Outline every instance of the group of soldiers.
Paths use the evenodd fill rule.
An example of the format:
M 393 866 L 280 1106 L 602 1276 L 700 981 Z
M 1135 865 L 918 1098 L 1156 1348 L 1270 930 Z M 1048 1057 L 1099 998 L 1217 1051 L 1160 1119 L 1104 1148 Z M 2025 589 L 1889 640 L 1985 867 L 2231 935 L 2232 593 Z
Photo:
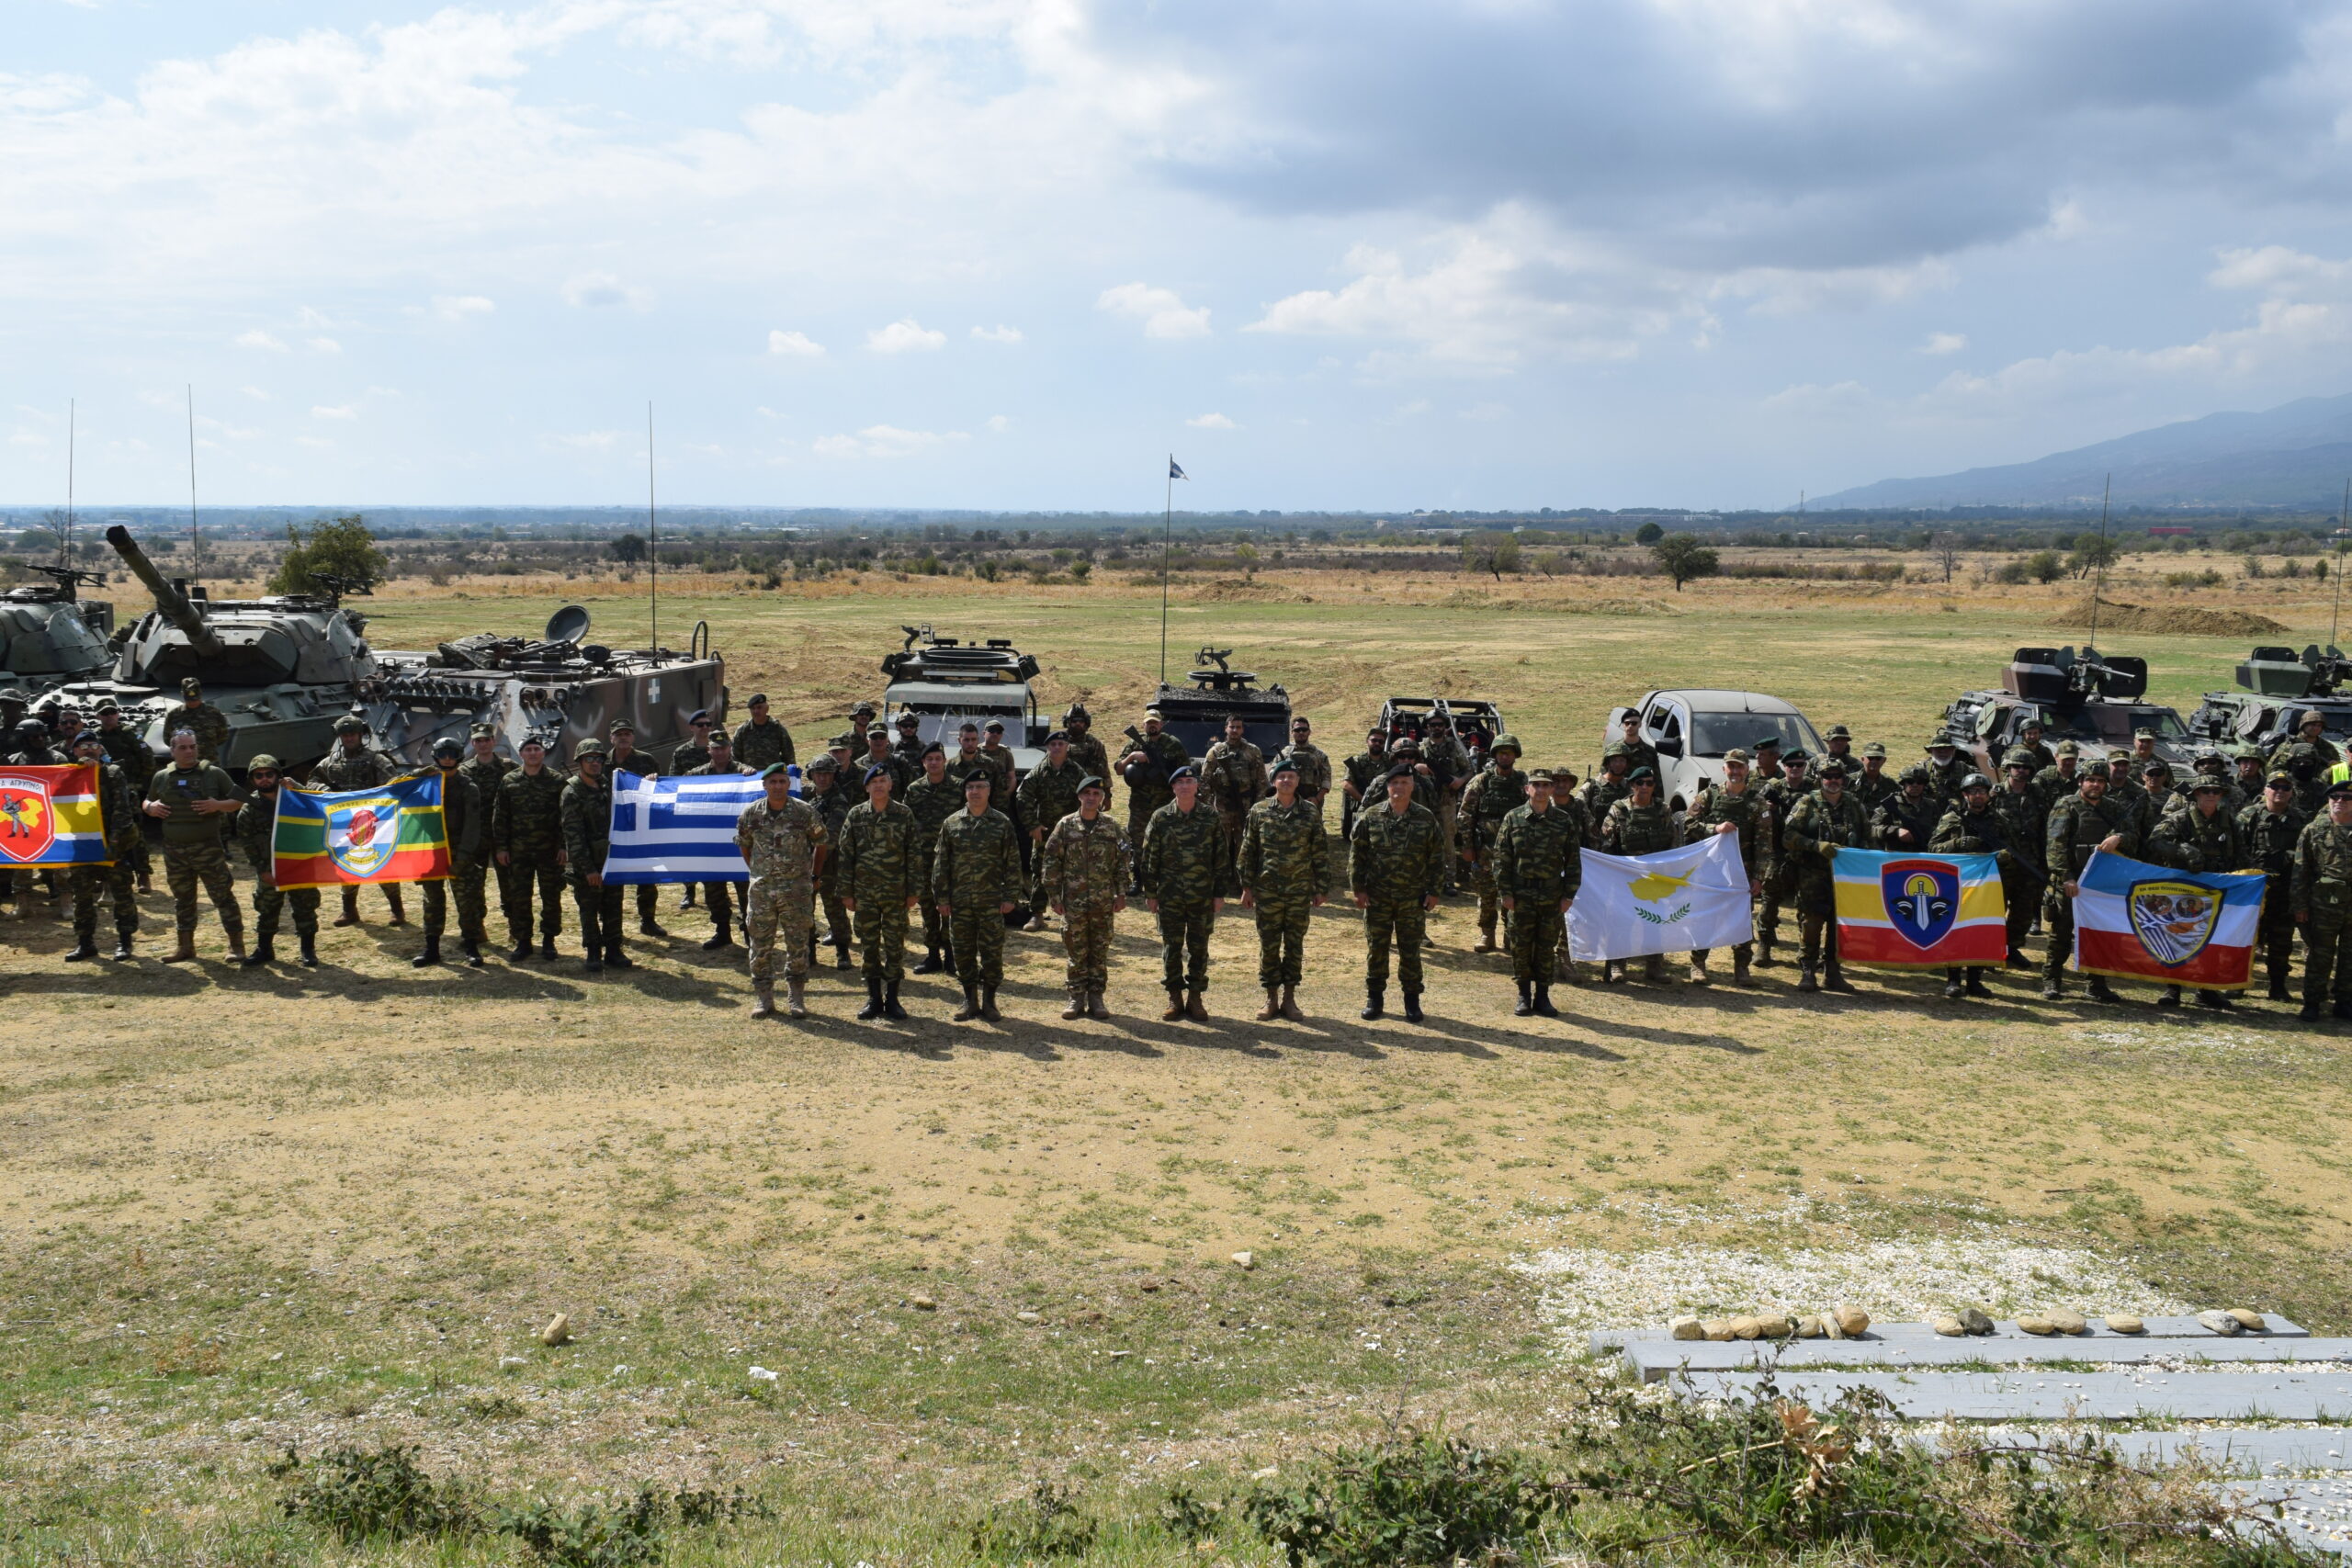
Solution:
M 1512 735 L 1466 746 L 1439 715 L 1412 738 L 1369 731 L 1363 750 L 1335 764 L 1299 716 L 1272 759 L 1234 721 L 1197 764 L 1150 708 L 1114 760 L 1076 704 L 1023 774 L 996 719 L 926 742 L 917 715 L 900 714 L 895 737 L 867 705 L 807 764 L 760 693 L 731 734 L 700 711 L 665 768 L 640 750 L 628 720 L 575 747 L 566 773 L 534 737 L 505 759 L 489 724 L 435 744 L 452 874 L 423 886 L 423 967 L 439 964 L 453 901 L 464 961 L 482 964 L 492 874 L 516 961 L 556 958 L 567 889 L 580 922 L 585 968 L 634 967 L 623 945 L 625 890 L 603 879 L 616 773 L 759 775 L 766 790 L 737 827 L 750 881 L 688 886 L 713 923 L 705 949 L 729 948 L 740 920 L 760 1015 L 807 1016 L 805 983 L 821 940 L 864 972 L 866 1018 L 901 1019 L 905 951 L 919 919 L 923 950 L 914 973 L 954 972 L 965 996 L 956 1021 L 997 1021 L 1006 929 L 1062 921 L 1069 1019 L 1103 1017 L 1114 918 L 1140 898 L 1159 929 L 1167 1020 L 1206 1020 L 1210 931 L 1230 900 L 1251 912 L 1260 943 L 1261 1020 L 1296 1019 L 1309 919 L 1340 877 L 1365 922 L 1364 1019 L 1383 1018 L 1393 964 L 1407 1021 L 1421 1020 L 1428 914 L 1464 885 L 1476 897 L 1480 953 L 1509 951 L 1521 1016 L 1555 1016 L 1552 987 L 1583 980 L 1566 951 L 1564 918 L 1579 889 L 1582 849 L 1632 856 L 1733 834 L 1758 904 L 1755 940 L 1732 950 L 1734 986 L 1781 961 L 1783 915 L 1795 917 L 1799 992 L 1852 990 L 1838 954 L 1832 863 L 1839 847 L 1995 855 L 2007 898 L 2007 965 L 2026 968 L 2025 937 L 2044 932 L 2043 996 L 2064 997 L 2076 877 L 2097 850 L 2199 873 L 2259 869 L 2269 877 L 2260 931 L 2269 998 L 2288 1001 L 2294 934 L 2306 939 L 2302 1016 L 2352 1018 L 2352 769 L 2315 716 L 2276 752 L 2209 750 L 2179 779 L 2143 730 L 2130 749 L 2086 769 L 2073 740 L 2048 747 L 2031 724 L 1989 779 L 1947 732 L 1931 736 L 1920 761 L 1891 773 L 1885 748 L 1832 726 L 1817 758 L 1768 738 L 1736 751 L 1679 816 L 1661 796 L 1657 759 L 1631 715 L 1587 782 L 1566 769 L 1524 769 Z M 20 724 L 2 761 L 96 763 L 113 865 L 70 872 L 78 961 L 96 958 L 99 906 L 112 903 L 119 960 L 130 957 L 150 869 L 141 816 L 156 818 L 178 941 L 167 962 L 194 959 L 199 891 L 210 897 L 236 962 L 268 964 L 288 910 L 303 966 L 315 966 L 320 891 L 274 884 L 277 760 L 253 757 L 243 790 L 216 761 L 229 725 L 190 680 L 168 726 L 172 760 L 157 769 L 112 706 Z M 311 780 L 335 792 L 375 788 L 412 771 L 371 745 L 367 721 L 348 715 Z M 255 878 L 251 949 L 228 858 L 233 844 Z M 662 938 L 656 887 L 635 889 L 639 933 Z M 1982 968 L 1949 972 L 1949 998 L 1987 996 Z M 345 887 L 337 925 L 360 923 L 359 888 Z M 1689 954 L 1689 982 L 1710 984 L 1710 953 Z M 393 925 L 407 923 L 401 887 L 384 886 Z M 1114 780 L 1128 792 L 1125 826 L 1109 810 Z M 1341 812 L 1337 843 L 1325 826 L 1333 795 Z M 1611 962 L 1600 983 L 1628 980 L 1628 964 Z M 1666 981 L 1664 959 L 1649 958 L 1641 977 Z M 2231 1007 L 2226 992 L 2200 991 L 2200 1006 Z M 20 914 L 36 883 L 17 873 Z M 2095 974 L 2089 998 L 2117 999 Z

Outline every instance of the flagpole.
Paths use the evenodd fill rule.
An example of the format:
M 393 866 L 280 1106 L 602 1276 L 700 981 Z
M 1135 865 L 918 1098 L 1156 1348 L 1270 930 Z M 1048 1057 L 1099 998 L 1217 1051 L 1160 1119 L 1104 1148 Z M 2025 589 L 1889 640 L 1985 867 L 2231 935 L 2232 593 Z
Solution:
M 649 581 L 651 624 L 649 642 L 650 649 L 657 652 L 660 649 L 658 627 L 658 538 L 656 521 L 653 405 L 649 399 L 647 414 L 648 433 L 648 510 L 649 523 L 648 544 Z
M 75 518 L 74 495 L 74 473 L 76 419 L 76 400 L 69 398 L 68 499 L 67 518 L 60 537 L 59 567 L 71 568 L 71 537 Z
M 201 586 L 201 547 L 198 519 L 196 445 L 193 428 L 193 404 L 192 383 L 187 389 L 187 427 L 190 483 L 190 510 L 191 581 Z
M 1163 536 L 1163 599 L 1160 635 L 1160 684 L 1166 685 L 1170 554 L 1172 543 L 1172 483 L 1177 468 L 1171 453 L 1169 457 L 1165 481 L 1166 495 L 1164 502 Z
M 2345 556 L 2345 536 L 2347 515 L 2352 515 L 2352 478 L 2347 478 L 2343 502 L 2339 511 L 2339 523 L 2334 541 L 2335 575 L 2335 602 L 2331 616 L 2330 649 L 2335 646 L 2342 595 L 2342 576 Z

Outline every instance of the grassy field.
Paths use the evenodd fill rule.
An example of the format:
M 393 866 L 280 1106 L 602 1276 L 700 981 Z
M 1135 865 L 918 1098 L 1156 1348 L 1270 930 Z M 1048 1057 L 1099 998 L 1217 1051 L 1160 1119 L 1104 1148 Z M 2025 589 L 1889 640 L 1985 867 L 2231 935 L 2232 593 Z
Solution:
M 1783 967 L 1755 992 L 1641 986 L 1566 991 L 1560 1021 L 1513 1021 L 1508 976 L 1457 901 L 1436 922 L 1428 1024 L 1361 1024 L 1357 930 L 1335 908 L 1314 922 L 1305 1025 L 1253 1024 L 1254 943 L 1238 920 L 1219 925 L 1209 1025 L 1158 1022 L 1156 950 L 1132 917 L 1119 935 L 1110 1024 L 1060 1021 L 1058 937 L 1012 935 L 1004 1026 L 950 1027 L 951 986 L 910 980 L 908 1026 L 859 1024 L 855 976 L 821 970 L 807 1026 L 751 1024 L 740 953 L 704 953 L 699 913 L 631 945 L 642 967 L 591 980 L 572 963 L 423 973 L 371 895 L 367 926 L 327 933 L 318 973 L 155 964 L 169 906 L 153 898 L 140 963 L 66 967 L 61 920 L 0 925 L 0 977 L 14 1018 L 0 1040 L 0 1563 L 509 1560 L 514 1537 L 348 1545 L 277 1510 L 284 1449 L 413 1444 L 429 1472 L 567 1505 L 638 1485 L 746 1491 L 771 1516 L 674 1531 L 672 1561 L 900 1564 L 1005 1557 L 989 1510 L 1047 1480 L 1099 1527 L 1082 1555 L 1103 1562 L 1278 1562 L 1264 1542 L 1162 1516 L 1171 1485 L 1213 1497 L 1333 1440 L 1401 1420 L 1532 1442 L 1553 1426 L 1582 1325 L 1659 1319 L 1670 1307 L 1815 1306 L 1834 1280 L 1883 1315 L 1939 1302 L 2244 1304 L 2352 1331 L 2346 1033 L 2258 1006 L 2226 1020 L 2041 1002 L 2021 976 L 1996 977 L 1995 1002 L 1956 1008 L 1921 978 L 1865 976 L 1854 998 L 1795 998 Z M 1389 691 L 1491 696 L 1540 761 L 1590 767 L 1606 708 L 1654 685 L 1751 685 L 1914 756 L 1951 694 L 1993 683 L 2015 644 L 2081 640 L 2057 623 L 2082 589 L 1584 581 L 1532 583 L 1306 573 L 1179 589 L 1170 663 L 1206 642 L 1286 685 L 1341 753 Z M 763 687 L 804 739 L 834 728 L 906 622 L 1014 639 L 1114 735 L 1158 681 L 1158 592 L 867 580 L 761 593 L 671 583 L 663 626 L 708 618 L 738 696 Z M 607 584 L 482 583 L 371 604 L 380 646 L 538 623 L 568 593 L 590 598 L 600 640 L 634 641 L 645 606 Z M 2156 697 L 2188 709 L 2245 655 L 2247 638 L 2153 634 L 2100 640 L 2151 660 Z M 2270 615 L 2298 642 L 2325 637 L 2330 605 L 2305 584 L 2245 583 L 2186 600 L 2125 580 L 2115 598 Z M 576 1337 L 550 1348 L 537 1330 L 560 1311 Z

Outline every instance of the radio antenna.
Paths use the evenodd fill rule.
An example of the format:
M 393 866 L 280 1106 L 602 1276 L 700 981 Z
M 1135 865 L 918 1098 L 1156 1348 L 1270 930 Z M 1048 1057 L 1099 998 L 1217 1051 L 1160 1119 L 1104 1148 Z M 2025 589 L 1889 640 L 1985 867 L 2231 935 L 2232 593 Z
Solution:
M 658 651 L 661 647 L 658 632 L 658 536 L 656 518 L 653 411 L 652 403 L 649 399 L 647 415 L 648 435 L 648 551 L 650 616 L 650 648 Z
M 188 448 L 190 484 L 190 516 L 191 582 L 198 586 L 201 586 L 201 547 L 198 514 L 197 484 L 197 453 L 193 424 L 193 402 L 192 383 L 187 388 Z
M 2089 629 L 2086 647 L 2095 648 L 2099 602 L 2103 589 L 2109 500 L 2111 493 L 2111 472 L 2103 484 L 2102 511 L 2098 533 L 2099 547 L 2096 558 L 2097 563 Z
M 68 503 L 65 523 L 59 538 L 59 567 L 71 568 L 71 537 L 75 517 L 74 492 L 75 424 L 76 401 L 69 398 L 68 494 Z
M 2333 542 L 2335 556 L 2335 601 L 2331 615 L 2330 648 L 2335 647 L 2342 596 L 2342 570 L 2344 563 L 2345 536 L 2347 513 L 2352 513 L 2352 478 L 2347 478 L 2343 502 L 2340 506 L 2338 526 Z

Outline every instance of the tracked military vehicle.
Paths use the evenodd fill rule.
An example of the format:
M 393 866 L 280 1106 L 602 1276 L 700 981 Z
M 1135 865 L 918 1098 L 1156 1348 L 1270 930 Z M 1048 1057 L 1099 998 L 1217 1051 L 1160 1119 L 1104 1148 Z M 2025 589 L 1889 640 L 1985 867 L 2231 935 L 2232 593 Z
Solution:
M 526 733 L 538 733 L 560 756 L 624 715 L 639 727 L 639 745 L 661 758 L 675 747 L 694 709 L 724 710 L 723 665 L 707 652 L 707 628 L 698 624 L 689 651 L 620 652 L 582 642 L 590 622 L 586 609 L 571 605 L 557 614 L 540 640 L 478 634 L 425 652 L 378 652 L 366 638 L 367 617 L 341 604 L 344 586 L 327 579 L 329 592 L 222 602 L 163 576 L 124 528 L 114 526 L 106 536 L 154 599 L 155 607 L 127 628 L 109 677 L 64 683 L 38 699 L 32 711 L 44 716 L 67 701 L 85 710 L 101 696 L 116 699 L 129 726 L 161 757 L 183 678 L 194 676 L 231 723 L 221 764 L 240 773 L 251 757 L 266 751 L 299 774 L 331 749 L 335 720 L 356 711 L 369 721 L 377 747 L 416 767 L 429 766 L 432 743 L 445 734 L 465 739 L 477 718 L 498 725 L 502 750 L 510 755 Z
M 991 718 L 1004 722 L 1006 746 L 1013 751 L 1016 773 L 1024 773 L 1040 760 L 1051 724 L 1041 718 L 1033 682 L 1041 671 L 1035 657 L 1016 650 L 1010 639 L 993 638 L 976 644 L 936 635 L 929 625 L 900 627 L 906 636 L 900 650 L 885 656 L 880 668 L 889 681 L 884 691 L 882 720 L 896 733 L 896 718 L 901 712 L 916 715 L 922 742 L 939 741 L 951 756 L 958 750 L 960 727 L 968 720 L 984 728 Z
M 99 574 L 69 568 L 42 566 L 30 569 L 51 581 L 20 586 L 0 594 L 0 720 L 12 726 L 42 694 L 71 681 L 94 677 L 111 666 L 116 656 L 105 638 L 114 624 L 111 603 L 79 598 L 81 585 L 103 586 L 105 579 Z
M 2111 753 L 2132 751 L 2135 732 L 2145 728 L 2154 734 L 2156 755 L 2185 776 L 2199 748 L 2175 708 L 2143 701 L 2148 676 L 2144 659 L 2104 655 L 2086 644 L 2083 649 L 2018 648 L 2004 672 L 2002 690 L 1967 692 L 1946 709 L 1945 728 L 1987 776 L 1998 776 L 2000 757 L 2021 741 L 2025 723 L 2039 717 L 2047 746 L 2070 739 L 2077 743 L 2083 767 L 2102 761 Z
M 2332 644 L 2324 651 L 2314 643 L 2299 654 L 2291 648 L 2258 648 L 2237 666 L 2238 692 L 2209 692 L 2188 720 L 2189 732 L 2201 740 L 2227 746 L 2253 744 L 2267 754 L 2294 739 L 2305 713 L 2316 713 L 2327 727 L 2328 738 L 2340 745 L 2352 738 L 2352 693 L 2343 689 L 2352 675 L 2352 661 Z
M 1164 731 L 1178 739 L 1196 763 L 1204 758 L 1210 746 L 1225 738 L 1227 720 L 1237 716 L 1243 720 L 1245 737 L 1271 761 L 1290 744 L 1291 699 L 1280 682 L 1261 689 L 1256 673 L 1229 668 L 1232 650 L 1204 647 L 1195 654 L 1195 668 L 1185 672 L 1185 684 L 1161 683 L 1153 703 L 1161 710 Z

